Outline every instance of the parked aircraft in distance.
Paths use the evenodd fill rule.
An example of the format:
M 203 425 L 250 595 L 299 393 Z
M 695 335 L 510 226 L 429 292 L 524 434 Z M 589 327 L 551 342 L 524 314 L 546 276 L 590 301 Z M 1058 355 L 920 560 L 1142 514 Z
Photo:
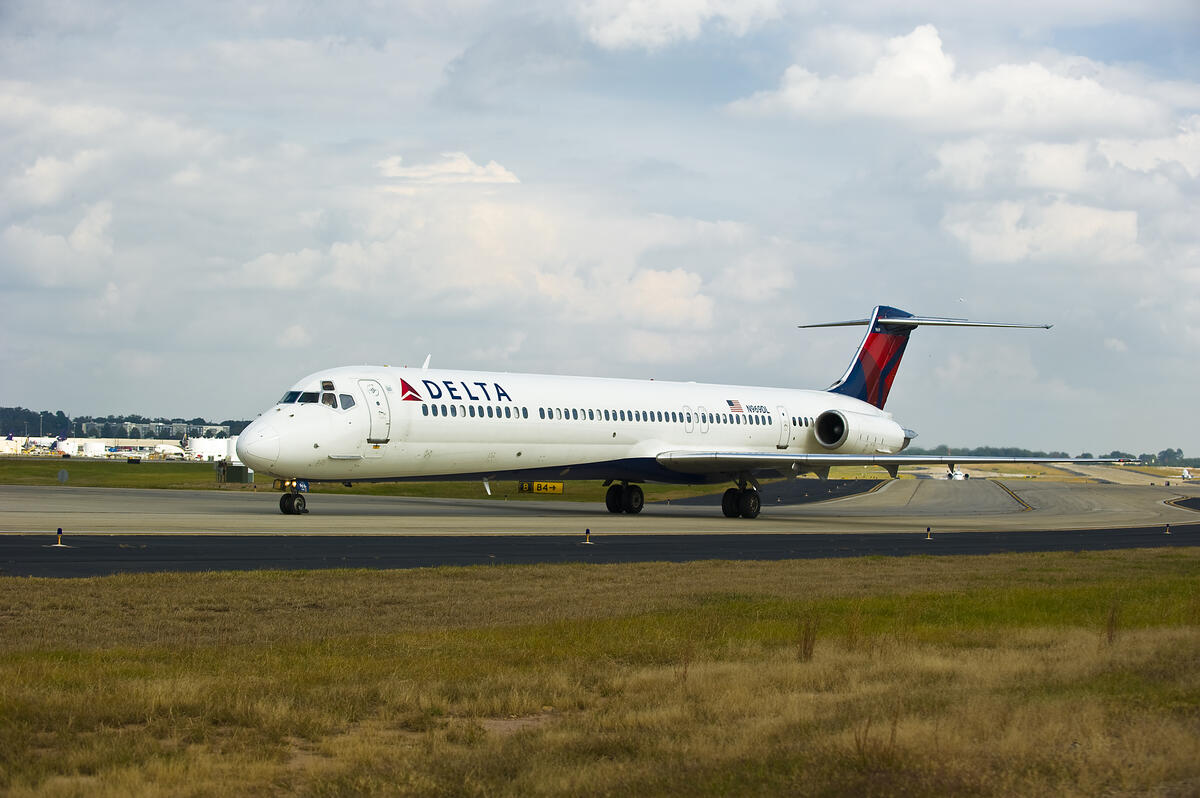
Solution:
M 645 497 L 639 483 L 735 483 L 723 495 L 722 510 L 727 517 L 756 518 L 761 508 L 758 479 L 814 473 L 824 479 L 833 465 L 880 466 L 894 478 L 902 465 L 983 463 L 1066 462 L 1047 458 L 902 455 L 915 433 L 902 427 L 883 409 L 911 332 L 917 326 L 1051 327 L 918 316 L 888 306 L 877 306 L 869 318 L 801 327 L 867 325 L 867 334 L 842 378 L 825 391 L 729 385 L 345 365 L 302 378 L 239 436 L 236 449 L 242 463 L 283 480 L 282 513 L 307 513 L 305 494 L 311 481 L 360 482 L 452 480 L 605 480 L 609 512 L 640 513 Z

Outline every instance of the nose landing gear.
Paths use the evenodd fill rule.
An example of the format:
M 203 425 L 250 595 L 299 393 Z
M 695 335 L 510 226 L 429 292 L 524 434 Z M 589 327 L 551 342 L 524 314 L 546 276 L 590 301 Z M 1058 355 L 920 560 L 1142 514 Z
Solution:
M 306 507 L 306 501 L 303 495 L 299 493 L 284 493 L 281 497 L 279 505 L 281 513 L 286 514 L 306 514 L 308 511 Z

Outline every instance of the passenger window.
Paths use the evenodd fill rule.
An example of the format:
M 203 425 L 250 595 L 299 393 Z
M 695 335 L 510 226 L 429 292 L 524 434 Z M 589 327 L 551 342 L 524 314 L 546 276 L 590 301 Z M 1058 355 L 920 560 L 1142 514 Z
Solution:
M 521 410 L 521 416 L 526 419 L 530 416 L 528 416 L 528 411 L 526 407 L 522 407 Z
M 423 404 L 421 410 L 422 408 L 422 413 L 425 417 L 429 415 L 429 406 Z
M 488 419 L 493 417 L 493 409 L 491 406 L 487 406 L 486 410 Z
M 448 410 L 447 405 L 443 404 L 442 406 L 441 404 L 441 413 L 443 417 L 447 416 L 448 414 Z
M 336 396 L 331 393 L 324 393 L 321 398 L 321 403 L 335 409 L 337 408 L 337 403 Z
M 317 403 L 319 400 L 319 392 L 302 392 L 299 397 L 299 403 Z
M 594 412 L 591 408 L 587 411 L 588 413 L 588 420 L 590 421 L 594 420 Z
M 545 419 L 545 408 L 539 408 L 539 418 L 544 419 Z
M 505 418 L 511 418 L 511 408 L 507 406 L 505 406 L 504 410 Z
M 578 420 L 578 410 L 576 409 L 572 409 L 571 412 L 571 416 L 572 420 Z
M 343 410 L 349 409 L 355 406 L 355 401 L 351 394 L 339 394 L 340 405 Z
M 438 406 L 436 405 L 432 405 L 431 407 L 431 411 L 432 415 L 436 417 L 437 416 L 439 415 L 438 410 Z

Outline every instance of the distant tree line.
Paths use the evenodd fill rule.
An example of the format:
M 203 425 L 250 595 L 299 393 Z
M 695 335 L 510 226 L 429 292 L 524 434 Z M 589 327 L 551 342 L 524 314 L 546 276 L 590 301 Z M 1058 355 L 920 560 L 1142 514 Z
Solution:
M 125 424 L 185 424 L 196 427 L 211 426 L 229 426 L 230 435 L 240 434 L 250 422 L 246 420 L 225 420 L 215 423 L 198 417 L 192 419 L 159 417 L 151 418 L 136 414 L 97 416 L 83 415 L 72 418 L 60 410 L 55 412 L 30 410 L 22 407 L 0 407 L 0 434 L 18 436 L 32 435 L 74 437 L 123 437 Z M 86 424 L 89 431 L 83 432 Z
M 910 447 L 903 451 L 907 454 L 915 454 L 941 456 L 953 455 L 995 457 L 1069 458 L 1073 456 L 1062 451 L 1043 452 L 1014 447 L 999 447 L 989 446 L 952 448 L 945 445 L 940 445 L 932 448 Z M 1081 458 L 1105 458 L 1135 460 L 1145 464 L 1168 466 L 1200 466 L 1200 458 L 1185 458 L 1182 449 L 1167 448 L 1157 453 L 1144 453 L 1136 455 L 1118 450 L 1103 454 L 1094 454 L 1090 452 L 1083 452 L 1074 456 Z

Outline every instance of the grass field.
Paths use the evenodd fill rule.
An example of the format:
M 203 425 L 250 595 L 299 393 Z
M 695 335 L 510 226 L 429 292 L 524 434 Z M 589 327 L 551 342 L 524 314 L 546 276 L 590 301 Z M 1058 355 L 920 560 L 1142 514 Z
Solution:
M 272 477 L 256 474 L 254 485 L 217 484 L 213 464 L 163 461 L 145 461 L 135 465 L 117 461 L 49 458 L 11 457 L 0 459 L 0 484 L 57 486 L 59 471 L 67 471 L 67 485 L 82 487 L 208 490 L 270 490 Z M 314 483 L 311 488 L 313 493 L 346 493 L 373 495 L 506 500 L 603 502 L 606 490 L 601 481 L 568 481 L 562 496 L 521 494 L 515 480 L 491 481 L 492 495 L 488 495 L 481 482 L 417 482 L 372 484 L 358 483 L 349 488 L 337 483 Z M 647 501 L 660 501 L 723 492 L 730 484 L 696 486 L 646 484 L 642 485 Z M 846 474 L 834 473 L 834 478 L 863 478 L 859 469 L 843 469 Z M 884 477 L 883 471 L 876 470 L 864 477 Z
M 206 490 L 269 490 L 273 480 L 270 476 L 255 474 L 255 484 L 217 484 L 213 464 L 163 461 L 147 461 L 137 464 L 129 464 L 121 460 L 112 461 L 23 457 L 19 458 L 0 458 L 0 484 L 39 485 L 57 485 L 59 470 L 67 470 L 67 485 L 82 487 Z M 567 483 L 565 495 L 558 496 L 520 494 L 517 481 L 492 481 L 492 496 L 488 495 L 481 482 L 423 482 L 368 484 L 360 483 L 347 488 L 337 483 L 314 483 L 311 489 L 315 493 L 348 493 L 374 495 L 511 500 L 526 499 L 534 501 L 603 501 L 605 489 L 600 481 L 574 481 Z M 644 490 L 648 501 L 672 499 L 724 490 L 727 485 L 711 486 L 645 485 Z
M 951 558 L 869 558 L 817 561 L 452 568 L 383 572 L 350 571 L 132 575 L 76 580 L 0 578 L 0 791 L 8 795 L 693 795 L 1196 795 L 1200 780 L 1200 549 Z

